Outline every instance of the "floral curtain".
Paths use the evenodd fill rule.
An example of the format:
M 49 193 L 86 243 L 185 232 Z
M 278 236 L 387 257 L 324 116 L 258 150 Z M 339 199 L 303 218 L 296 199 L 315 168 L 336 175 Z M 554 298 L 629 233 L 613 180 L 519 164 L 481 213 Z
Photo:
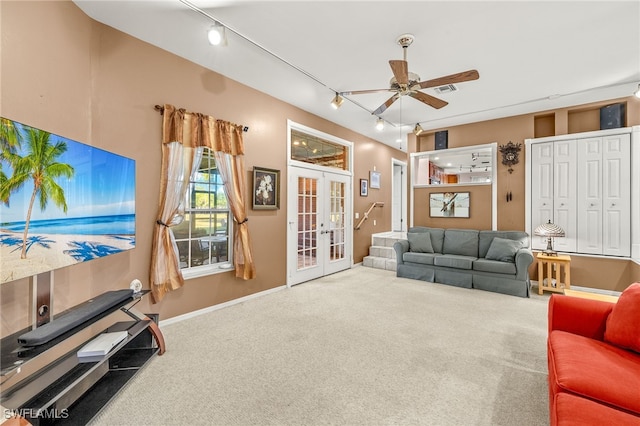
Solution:
M 157 223 L 154 234 L 151 264 L 151 287 L 154 303 L 160 302 L 166 293 L 181 287 L 184 283 L 179 266 L 178 252 L 171 227 L 180 223 L 184 213 L 182 203 L 188 190 L 189 178 L 196 170 L 201 158 L 203 148 L 208 146 L 213 152 L 224 183 L 225 192 L 235 221 L 233 247 L 233 257 L 236 277 L 246 280 L 256 277 L 246 213 L 246 202 L 247 186 L 244 165 L 244 150 L 242 134 L 242 126 L 219 120 L 203 114 L 187 112 L 183 109 L 177 109 L 171 105 L 164 105 L 162 141 L 163 151 L 161 184 Z

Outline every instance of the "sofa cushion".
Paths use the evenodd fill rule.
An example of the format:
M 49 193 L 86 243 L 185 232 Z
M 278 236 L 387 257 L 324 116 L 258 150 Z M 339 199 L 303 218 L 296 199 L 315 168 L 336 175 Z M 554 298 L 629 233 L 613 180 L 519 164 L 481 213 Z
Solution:
M 434 265 L 434 258 L 442 255 L 438 253 L 423 253 L 407 252 L 403 254 L 403 260 L 404 262 L 424 264 L 427 265 Z
M 522 247 L 529 247 L 529 237 L 527 233 L 522 231 L 503 231 L 483 230 L 479 232 L 479 247 L 478 258 L 484 258 L 492 242 L 495 237 L 517 241 L 520 241 Z
M 634 283 L 624 290 L 607 319 L 604 337 L 604 340 L 620 347 L 630 349 L 640 353 L 640 283 Z
M 478 238 L 479 230 L 469 230 L 447 229 L 444 235 L 443 254 L 449 254 L 465 256 L 478 257 Z
M 445 254 L 434 258 L 434 265 L 468 270 L 472 269 L 473 263 L 477 258 L 470 256 L 466 256 Z
M 485 256 L 486 259 L 499 261 L 504 262 L 514 262 L 514 257 L 518 250 L 522 247 L 520 241 L 513 240 L 495 237 L 492 242 Z
M 429 232 L 431 239 L 432 247 L 435 253 L 442 253 L 445 229 L 441 228 L 435 228 L 420 226 L 415 227 L 410 227 L 407 233 Z
M 555 399 L 551 416 L 551 425 L 566 426 L 603 425 L 630 426 L 633 425 L 637 426 L 640 425 L 640 417 L 636 416 L 590 400 L 570 394 L 561 392 L 555 395 Z
M 637 396 L 640 388 L 640 355 L 617 347 L 606 342 L 554 329 L 549 335 L 548 342 L 549 373 L 550 387 L 554 393 L 561 392 L 567 392 L 586 397 L 599 402 L 617 407 L 640 414 L 640 400 Z
M 504 262 L 500 261 L 483 259 L 478 259 L 473 262 L 473 270 L 477 271 L 481 271 L 495 273 L 515 275 L 517 272 L 515 263 Z
M 434 252 L 431 241 L 430 232 L 422 232 L 416 233 L 410 232 L 406 234 L 409 244 L 409 249 L 411 252 L 422 253 L 432 253 Z

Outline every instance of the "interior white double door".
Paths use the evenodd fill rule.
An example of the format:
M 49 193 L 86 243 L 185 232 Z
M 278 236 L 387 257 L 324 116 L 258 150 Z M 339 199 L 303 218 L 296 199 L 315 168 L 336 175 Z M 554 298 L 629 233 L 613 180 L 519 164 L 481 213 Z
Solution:
M 290 166 L 289 171 L 288 198 L 287 275 L 287 285 L 293 285 L 326 275 L 350 268 L 352 259 L 351 175 L 342 174 Z

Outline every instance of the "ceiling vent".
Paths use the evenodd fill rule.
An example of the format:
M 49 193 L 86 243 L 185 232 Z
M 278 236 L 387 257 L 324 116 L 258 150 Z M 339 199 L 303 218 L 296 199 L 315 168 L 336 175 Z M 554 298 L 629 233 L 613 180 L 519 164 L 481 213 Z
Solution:
M 458 90 L 456 86 L 452 84 L 447 84 L 449 85 L 445 85 L 434 88 L 435 92 L 439 94 L 454 92 Z

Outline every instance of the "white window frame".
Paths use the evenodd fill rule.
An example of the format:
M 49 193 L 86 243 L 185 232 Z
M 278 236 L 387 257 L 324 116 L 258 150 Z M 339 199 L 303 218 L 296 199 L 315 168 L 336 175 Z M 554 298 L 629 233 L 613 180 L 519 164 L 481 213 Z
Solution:
M 184 279 L 191 279 L 199 277 L 213 275 L 219 273 L 225 272 L 233 268 L 232 256 L 233 238 L 233 216 L 227 201 L 227 209 L 216 209 L 212 208 L 208 209 L 197 209 L 191 208 L 191 198 L 194 182 L 189 182 L 189 189 L 186 194 L 184 202 L 185 210 L 184 208 L 185 220 L 187 215 L 200 213 L 201 214 L 208 212 L 211 216 L 217 213 L 227 213 L 228 218 L 227 223 L 227 260 L 211 264 L 201 265 L 184 268 L 180 268 Z M 207 158 L 211 161 L 215 163 L 215 159 L 213 153 L 208 148 L 204 148 L 204 150 L 201 161 Z M 199 238 L 188 237 L 189 244 L 191 248 L 191 241 L 199 239 Z M 185 241 L 185 238 L 175 238 L 178 240 Z M 221 183 L 219 189 L 223 189 Z

